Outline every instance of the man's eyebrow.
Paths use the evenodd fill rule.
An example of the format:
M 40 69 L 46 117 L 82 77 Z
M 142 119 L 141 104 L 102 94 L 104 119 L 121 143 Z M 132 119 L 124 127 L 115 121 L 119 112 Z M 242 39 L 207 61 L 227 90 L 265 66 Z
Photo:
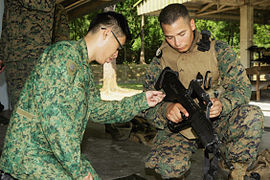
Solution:
M 183 30 L 179 32 L 175 35 L 170 35 L 164 34 L 165 37 L 173 37 L 177 35 L 181 35 L 179 34 L 186 32 L 186 30 Z

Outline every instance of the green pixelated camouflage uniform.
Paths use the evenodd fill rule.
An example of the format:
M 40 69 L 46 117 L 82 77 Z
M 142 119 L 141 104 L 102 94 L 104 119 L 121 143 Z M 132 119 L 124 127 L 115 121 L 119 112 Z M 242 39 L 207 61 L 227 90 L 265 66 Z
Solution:
M 3 19 L 3 28 L 0 43 L 0 59 L 3 60 L 6 66 L 6 74 L 9 98 L 12 108 L 15 105 L 19 97 L 20 91 L 24 83 L 37 61 L 42 52 L 51 44 L 55 4 L 55 0 L 32 1 L 28 0 L 5 0 L 5 11 Z
M 149 108 L 144 92 L 131 97 L 124 98 L 121 102 L 115 101 L 107 102 L 101 101 L 100 94 L 98 90 L 95 86 L 92 74 L 88 60 L 87 48 L 84 40 L 78 41 L 62 41 L 51 46 L 45 50 L 25 84 L 17 104 L 12 114 L 6 135 L 3 152 L 0 161 L 0 169 L 19 179 L 81 179 L 91 172 L 95 180 L 100 179 L 88 160 L 81 155 L 80 144 L 82 140 L 86 125 L 88 120 L 103 123 L 108 123 L 125 122 L 130 120 L 141 111 Z
M 215 41 L 216 43 L 212 44 L 215 52 L 219 74 L 220 86 L 224 89 L 220 95 L 219 99 L 223 105 L 223 108 L 220 119 L 214 122 L 215 129 L 224 144 L 225 152 L 226 157 L 233 162 L 249 162 L 255 160 L 258 152 L 258 147 L 261 140 L 263 129 L 263 123 L 264 117 L 259 107 L 248 104 L 251 96 L 251 87 L 250 82 L 246 75 L 245 69 L 240 63 L 232 49 L 226 43 L 219 41 Z M 182 177 L 190 168 L 191 164 L 191 156 L 197 149 L 197 144 L 193 141 L 186 140 L 180 133 L 173 133 L 168 130 L 167 125 L 167 121 L 165 113 L 168 103 L 165 102 L 147 110 L 144 115 L 158 130 L 157 134 L 154 140 L 154 144 L 151 151 L 146 158 L 146 167 L 154 169 L 158 173 L 164 178 Z M 146 90 L 154 89 L 154 85 L 164 67 L 162 65 L 159 59 L 155 56 L 146 72 L 144 88 Z M 181 56 L 189 56 L 190 50 L 184 54 L 174 51 L 175 56 L 170 59 L 181 59 Z M 197 48 L 198 39 L 192 43 L 192 48 Z M 188 77 L 191 72 L 187 71 L 187 75 L 182 72 L 182 78 Z M 193 63 L 200 63 L 201 59 L 196 59 Z M 162 57 L 167 56 L 163 53 Z M 175 69 L 175 67 L 170 68 Z

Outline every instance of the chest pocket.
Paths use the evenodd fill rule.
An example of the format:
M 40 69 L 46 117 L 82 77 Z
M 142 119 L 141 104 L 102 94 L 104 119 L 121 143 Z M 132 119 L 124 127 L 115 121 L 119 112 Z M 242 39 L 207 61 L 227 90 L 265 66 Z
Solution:
M 180 56 L 177 61 L 177 70 L 179 73 L 179 79 L 187 89 L 189 84 L 192 79 L 196 79 L 197 73 L 198 75 L 199 71 L 203 78 L 203 82 L 205 82 L 204 86 L 208 88 L 209 88 L 209 81 L 211 78 L 211 87 L 215 87 L 217 86 L 219 77 L 218 64 L 215 53 L 214 44 L 216 43 L 211 43 L 211 47 L 209 51 L 202 52 L 202 51 L 195 50 L 192 52 L 187 53 Z

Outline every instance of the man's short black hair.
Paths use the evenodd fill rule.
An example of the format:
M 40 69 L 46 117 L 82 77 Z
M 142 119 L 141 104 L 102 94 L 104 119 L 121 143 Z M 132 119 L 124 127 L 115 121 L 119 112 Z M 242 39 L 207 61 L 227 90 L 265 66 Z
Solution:
M 158 18 L 161 25 L 162 24 L 172 24 L 180 17 L 184 18 L 188 20 L 190 20 L 190 18 L 189 13 L 187 9 L 183 4 L 175 3 L 173 4 L 171 4 L 162 9 L 160 13 Z
M 88 33 L 89 31 L 94 32 L 98 32 L 96 31 L 103 27 L 104 28 L 110 27 L 114 33 L 120 36 L 124 35 L 126 36 L 126 40 L 130 40 L 131 38 L 131 36 L 127 20 L 126 19 L 123 15 L 112 11 L 108 11 L 108 12 L 101 13 L 96 15 L 91 22 L 89 28 Z

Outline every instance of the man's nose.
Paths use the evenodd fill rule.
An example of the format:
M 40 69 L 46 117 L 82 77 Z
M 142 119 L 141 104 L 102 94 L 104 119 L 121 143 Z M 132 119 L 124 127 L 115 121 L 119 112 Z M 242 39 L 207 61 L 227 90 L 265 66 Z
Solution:
M 181 38 L 178 36 L 177 35 L 174 39 L 175 46 L 178 47 L 180 46 L 181 42 Z

